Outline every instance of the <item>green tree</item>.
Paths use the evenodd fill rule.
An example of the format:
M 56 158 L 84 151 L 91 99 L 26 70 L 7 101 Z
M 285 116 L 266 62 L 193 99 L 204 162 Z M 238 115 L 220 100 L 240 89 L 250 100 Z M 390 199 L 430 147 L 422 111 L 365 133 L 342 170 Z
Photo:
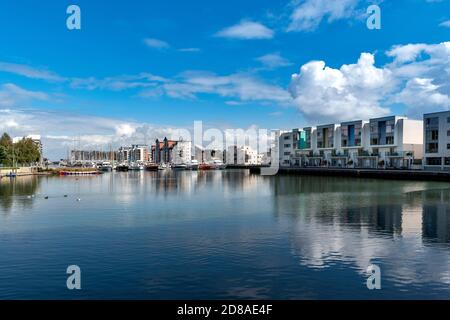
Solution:
M 18 142 L 13 144 L 14 153 L 15 157 L 17 163 L 21 165 L 30 165 L 39 161 L 40 159 L 40 154 L 38 146 L 34 143 L 32 139 L 24 138 Z
M 0 164 L 4 166 L 12 166 L 12 157 L 13 143 L 11 137 L 6 133 L 4 133 L 0 138 Z

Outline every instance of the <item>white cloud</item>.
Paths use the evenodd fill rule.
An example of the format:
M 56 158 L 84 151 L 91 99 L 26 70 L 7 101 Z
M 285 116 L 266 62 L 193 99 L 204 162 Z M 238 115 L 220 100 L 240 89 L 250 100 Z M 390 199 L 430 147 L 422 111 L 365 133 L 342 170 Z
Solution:
M 57 82 L 66 80 L 64 78 L 52 72 L 47 70 L 43 70 L 31 67 L 26 65 L 4 62 L 0 62 L 0 71 L 19 75 L 24 76 L 28 78 L 44 80 L 49 81 L 53 81 Z
M 313 61 L 302 66 L 299 74 L 293 74 L 290 87 L 290 91 L 297 107 L 307 118 L 323 122 L 328 120 L 332 121 L 364 118 L 389 114 L 389 109 L 381 106 L 380 102 L 384 94 L 390 91 L 393 86 L 393 82 L 390 71 L 374 67 L 374 55 L 364 52 L 356 64 L 344 65 L 339 69 L 327 68 L 324 61 Z
M 120 91 L 124 90 L 154 87 L 161 83 L 169 81 L 168 79 L 155 75 L 148 73 L 142 73 L 135 75 L 124 75 L 120 76 L 108 77 L 102 79 L 98 79 L 93 77 L 87 78 L 75 78 L 71 79 L 71 86 L 74 88 L 78 88 L 90 90 L 105 89 L 115 91 Z
M 358 16 L 357 7 L 359 0 L 303 0 L 294 3 L 297 4 L 290 18 L 290 22 L 287 31 L 311 31 L 316 29 L 324 19 L 325 20 L 330 23 L 334 21 Z
M 182 49 L 178 49 L 178 51 L 183 52 L 190 52 L 192 53 L 199 52 L 202 50 L 199 48 L 180 48 Z
M 265 82 L 249 74 L 239 73 L 223 76 L 217 75 L 213 73 L 201 72 L 186 72 L 181 75 L 181 79 L 176 82 L 164 84 L 162 87 L 168 96 L 176 98 L 195 98 L 197 94 L 216 94 L 223 97 L 232 98 L 238 98 L 242 101 L 268 101 L 282 103 L 287 103 L 291 100 L 289 94 L 284 88 L 271 84 Z
M 446 20 L 448 21 L 445 21 L 439 24 L 439 26 L 443 27 L 450 28 L 450 20 Z
M 444 109 L 448 110 L 450 107 L 450 97 L 447 95 L 439 92 L 440 86 L 436 85 L 432 83 L 433 79 L 419 78 L 413 78 L 407 82 L 405 87 L 395 98 L 395 102 L 403 103 L 415 109 L 416 113 L 419 115 L 427 111 Z
M 380 68 L 375 66 L 374 54 L 363 53 L 356 64 L 343 65 L 338 69 L 327 67 L 325 61 L 312 61 L 302 66 L 299 74 L 293 74 L 291 82 L 290 91 L 297 107 L 307 118 L 321 122 L 328 121 L 350 120 L 356 118 L 366 119 L 375 116 L 381 116 L 391 112 L 389 107 L 393 104 L 404 104 L 406 113 L 412 116 L 421 116 L 422 113 L 450 109 L 450 41 L 438 44 L 411 44 L 395 46 L 385 54 L 394 60 Z
M 144 42 L 148 47 L 158 49 L 167 49 L 171 46 L 166 42 L 158 39 L 152 38 L 148 38 L 144 39 Z
M 8 108 L 17 106 L 20 104 L 27 103 L 33 100 L 48 100 L 49 98 L 48 94 L 44 93 L 45 92 L 32 91 L 24 89 L 14 84 L 10 83 L 7 83 L 0 86 L 0 107 L 4 108 Z
M 264 55 L 260 57 L 256 58 L 256 60 L 260 62 L 265 68 L 270 69 L 275 69 L 277 68 L 290 66 L 293 64 L 289 60 L 281 56 L 280 53 L 276 52 Z
M 274 36 L 274 31 L 270 29 L 262 24 L 258 22 L 244 20 L 237 24 L 224 29 L 215 34 L 217 35 L 215 36 L 233 39 L 249 40 L 250 39 L 272 39 Z

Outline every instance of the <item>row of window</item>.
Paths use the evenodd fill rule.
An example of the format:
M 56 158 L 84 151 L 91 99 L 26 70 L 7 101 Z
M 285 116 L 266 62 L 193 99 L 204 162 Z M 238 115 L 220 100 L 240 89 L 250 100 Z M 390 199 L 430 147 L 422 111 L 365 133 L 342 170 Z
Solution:
M 443 162 L 445 166 L 449 166 L 450 164 L 450 157 L 447 157 L 443 158 L 427 158 L 426 161 L 426 165 L 435 166 L 441 166 Z M 442 161 L 443 160 L 445 161 Z

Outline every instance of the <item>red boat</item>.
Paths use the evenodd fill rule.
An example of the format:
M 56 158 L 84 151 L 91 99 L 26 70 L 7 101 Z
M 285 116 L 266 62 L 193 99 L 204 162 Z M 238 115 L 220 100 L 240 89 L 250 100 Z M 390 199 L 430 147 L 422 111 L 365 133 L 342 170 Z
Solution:
M 159 165 L 157 164 L 147 164 L 145 167 L 146 170 L 149 171 L 158 171 Z
M 210 164 L 203 163 L 199 165 L 198 170 L 215 170 L 215 167 L 214 166 Z

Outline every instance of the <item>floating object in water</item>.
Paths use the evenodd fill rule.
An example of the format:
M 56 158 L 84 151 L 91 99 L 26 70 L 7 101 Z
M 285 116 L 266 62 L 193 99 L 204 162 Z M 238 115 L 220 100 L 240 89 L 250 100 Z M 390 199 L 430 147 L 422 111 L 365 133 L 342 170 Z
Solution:
M 31 196 L 27 196 L 27 199 L 31 199 L 33 197 Z
M 47 197 L 46 195 L 45 199 L 49 199 L 48 195 Z
M 64 195 L 65 198 L 69 197 L 67 196 L 69 195 Z
M 78 197 L 77 202 L 80 202 L 82 200 L 79 198 Z

